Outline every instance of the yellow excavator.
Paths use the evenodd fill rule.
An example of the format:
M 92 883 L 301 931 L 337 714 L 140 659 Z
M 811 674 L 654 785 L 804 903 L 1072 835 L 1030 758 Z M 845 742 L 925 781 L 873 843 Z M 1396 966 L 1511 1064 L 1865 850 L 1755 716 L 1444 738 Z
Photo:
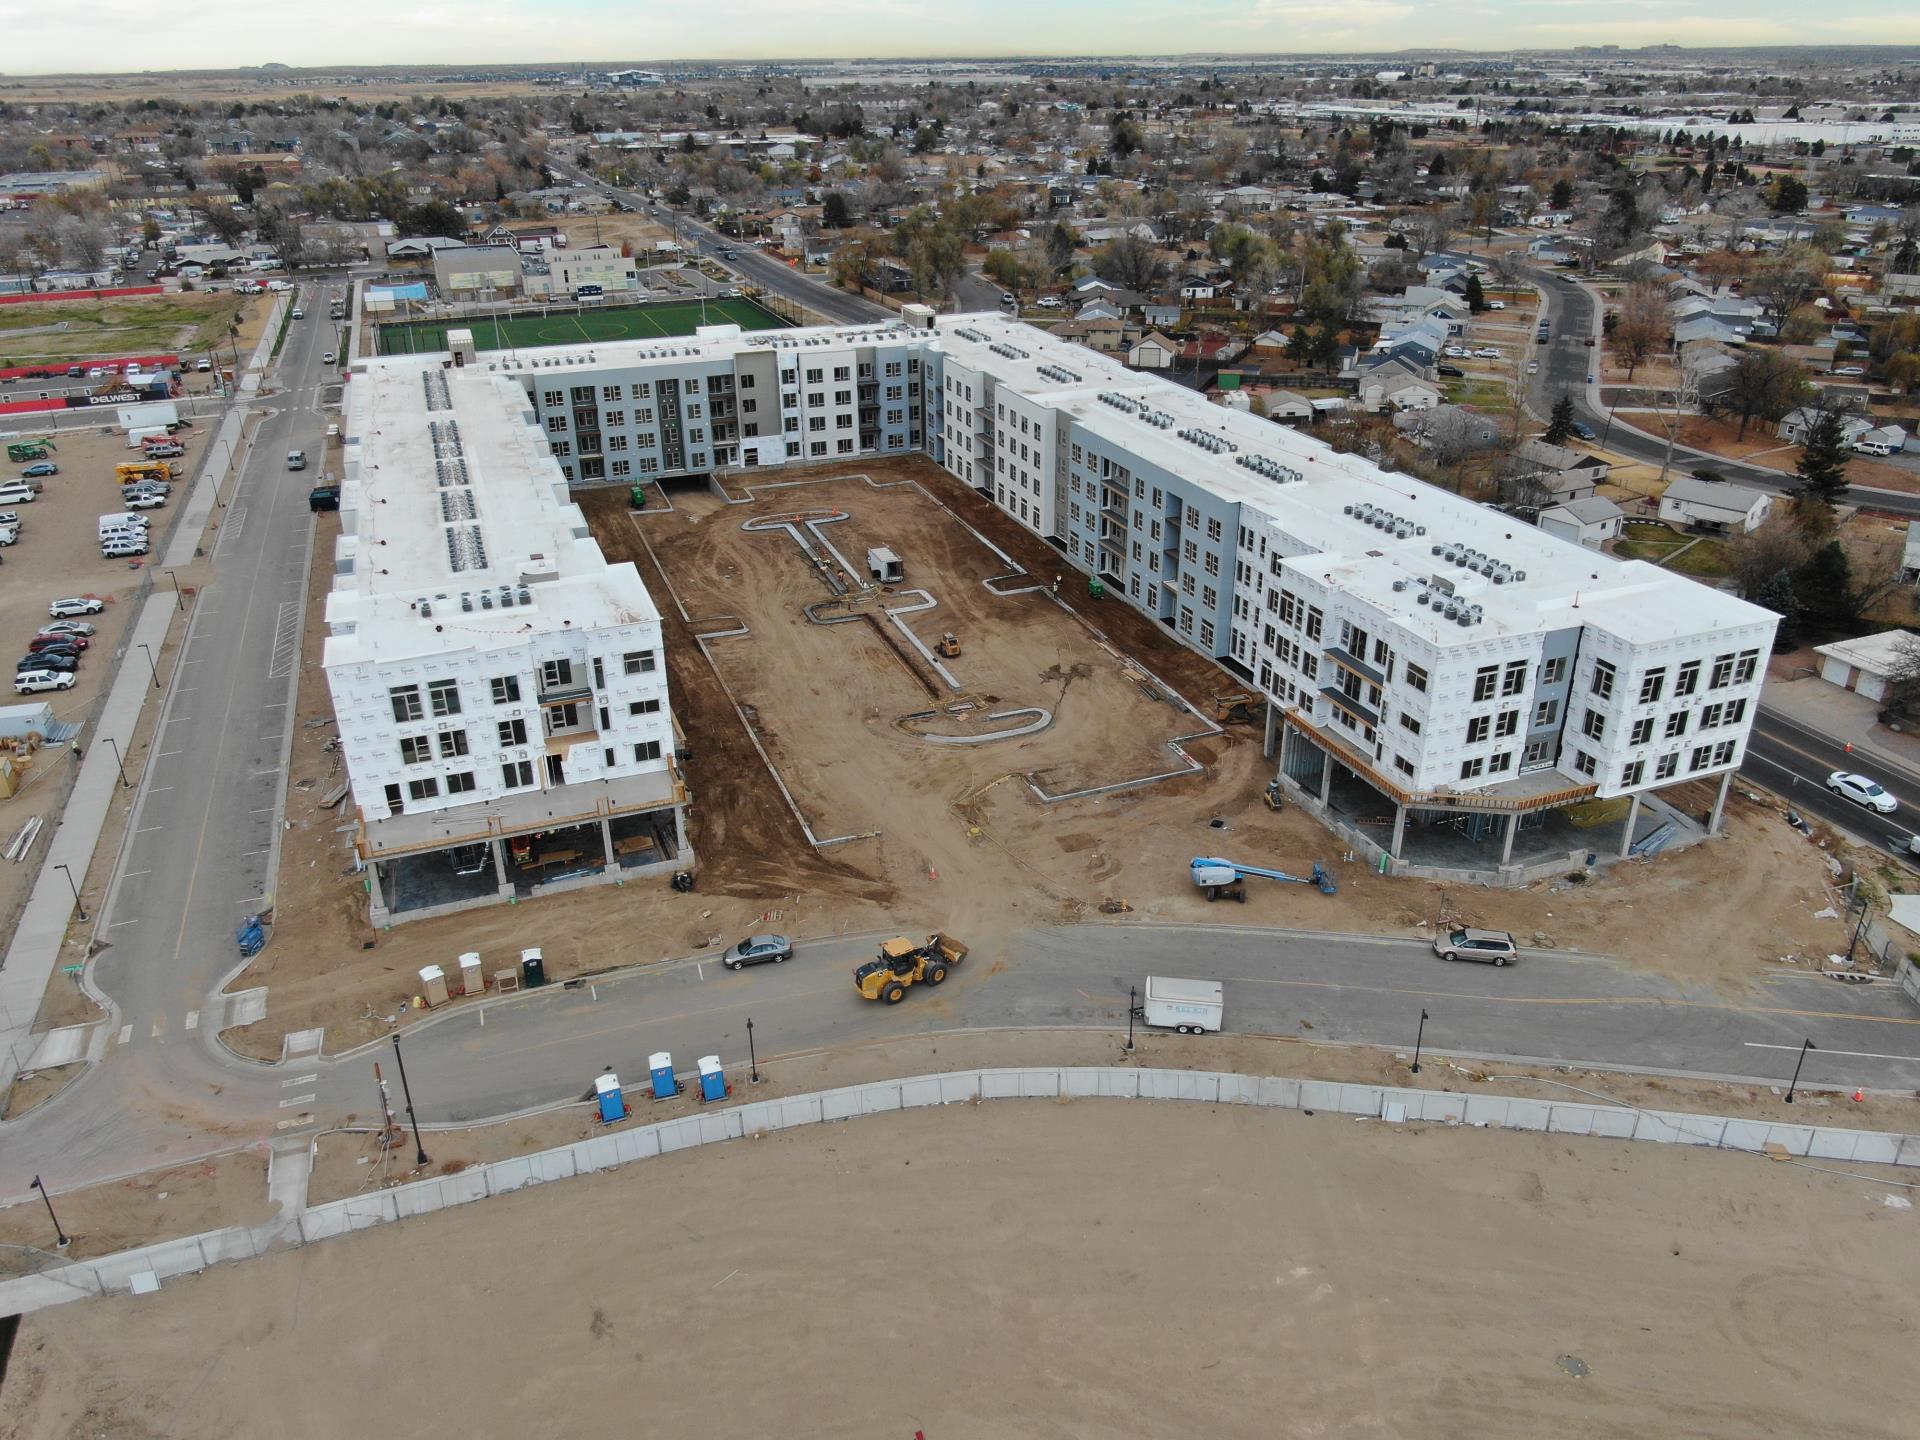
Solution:
M 857 988 L 864 999 L 896 1004 L 903 998 L 908 987 L 917 983 L 940 984 L 946 979 L 950 968 L 967 958 L 968 947 L 955 939 L 936 932 L 922 944 L 902 935 L 882 943 L 877 958 L 855 968 L 853 973 Z

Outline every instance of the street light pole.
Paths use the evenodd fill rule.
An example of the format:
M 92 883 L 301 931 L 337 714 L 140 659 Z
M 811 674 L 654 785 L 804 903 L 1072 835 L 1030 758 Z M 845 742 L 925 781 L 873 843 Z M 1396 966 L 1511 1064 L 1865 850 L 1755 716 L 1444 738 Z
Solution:
M 1137 1001 L 1137 991 L 1135 986 L 1130 985 L 1129 990 L 1128 1023 L 1126 1046 L 1126 1051 L 1132 1054 L 1135 1048 L 1134 1031 L 1135 1016 L 1138 1012 Z
M 110 737 L 102 737 L 114 753 L 120 777 L 121 788 L 130 788 L 130 782 L 125 773 L 123 758 L 115 741 Z
M 1861 903 L 1861 913 L 1849 943 L 1846 959 L 1849 966 L 1853 961 L 1856 950 L 1870 916 L 1870 905 L 1863 899 Z
M 1806 1039 L 1796 1063 L 1794 1074 L 1787 1094 L 1785 1098 L 1786 1103 L 1794 1103 L 1798 1080 L 1808 1051 L 1818 1047 L 1810 1039 Z
M 70 1239 L 61 1226 L 51 1204 L 50 1198 L 40 1176 L 36 1175 L 31 1182 L 31 1188 L 38 1190 L 41 1194 L 50 1218 L 55 1226 L 57 1238 L 57 1249 L 64 1251 L 71 1244 Z
M 162 571 L 175 585 L 177 610 L 184 612 L 184 598 L 177 577 L 177 572 L 170 570 Z
M 152 653 L 148 644 L 141 642 L 138 647 L 145 653 L 149 663 L 153 687 L 157 691 L 160 687 L 157 675 L 157 668 Z
M 755 1049 L 753 1021 L 748 1017 L 746 1024 L 750 1053 L 750 1082 L 756 1085 L 762 1082 L 757 1069 L 757 1054 Z
M 1430 1017 L 1427 1011 L 1423 1008 L 1420 1013 L 1419 1022 L 1417 1030 L 1415 1055 L 1411 1067 L 1411 1073 L 1421 1073 L 1420 1058 L 1422 1049 L 1424 1032 L 1424 1025 Z
M 393 1036 L 393 1047 L 410 1124 L 416 1143 L 416 1164 L 423 1167 L 430 1161 L 422 1142 L 400 1046 L 400 1037 L 396 1032 Z
M 52 868 L 61 871 L 67 879 L 72 892 L 79 918 L 83 922 L 88 921 L 88 916 L 71 872 L 69 866 L 63 863 L 56 863 Z

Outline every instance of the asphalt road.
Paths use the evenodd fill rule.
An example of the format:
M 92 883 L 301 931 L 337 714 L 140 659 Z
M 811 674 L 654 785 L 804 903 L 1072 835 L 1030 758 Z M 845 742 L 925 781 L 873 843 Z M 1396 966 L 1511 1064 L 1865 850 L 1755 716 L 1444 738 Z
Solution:
M 1847 753 L 1843 743 L 1763 707 L 1757 715 L 1740 772 L 1779 795 L 1787 804 L 1807 816 L 1816 817 L 1862 839 L 1904 854 L 1920 822 L 1920 778 L 1876 756 Z M 1826 789 L 1827 776 L 1838 770 L 1867 774 L 1896 797 L 1900 808 L 1890 815 L 1882 815 Z
M 1600 334 L 1599 309 L 1594 294 L 1559 271 L 1530 269 L 1524 272 L 1545 292 L 1553 339 L 1548 347 L 1531 346 L 1531 358 L 1543 362 L 1528 391 L 1528 408 L 1544 422 L 1561 392 L 1572 394 L 1577 415 L 1591 425 L 1610 450 L 1658 467 L 1667 460 L 1665 436 L 1651 435 L 1625 422 L 1625 417 L 1610 416 L 1598 384 L 1588 385 L 1588 374 L 1598 375 L 1599 348 L 1587 349 L 1583 339 Z M 1672 450 L 1675 473 L 1687 473 L 1705 463 L 1729 480 L 1776 495 L 1790 494 L 1796 484 L 1794 477 L 1678 445 Z M 1920 517 L 1920 495 L 1854 486 L 1849 501 L 1889 514 Z
M 257 1133 L 259 1114 L 278 1105 L 272 1073 L 240 1064 L 213 1040 L 223 1021 L 222 1003 L 209 999 L 239 962 L 234 927 L 272 891 L 297 667 L 293 648 L 300 632 L 312 525 L 306 502 L 323 444 L 322 382 L 331 374 L 319 357 L 339 341 L 313 283 L 300 286 L 308 318 L 293 324 L 279 361 L 278 392 L 253 402 L 263 418 L 208 542 L 215 569 L 196 599 L 176 665 L 158 673 L 166 697 L 113 883 L 96 919 L 97 954 L 88 977 L 115 1009 L 99 1063 L 64 1095 L 8 1126 L 0 1157 L 0 1193 L 14 1193 L 29 1174 L 117 1174 L 167 1156 L 220 1147 L 233 1124 Z M 304 448 L 316 467 L 297 474 L 285 470 L 286 452 Z
M 857 324 L 898 318 L 884 306 L 818 281 L 771 257 L 749 242 L 734 241 L 685 214 L 676 213 L 638 192 L 618 189 L 583 173 L 556 164 L 553 169 L 578 183 L 588 185 L 675 230 L 690 253 L 717 258 L 721 248 L 733 251 L 722 263 L 733 269 L 747 283 L 809 307 L 835 323 Z
M 731 973 L 710 962 L 689 961 L 637 971 L 576 989 L 554 989 L 454 1011 L 405 1035 L 405 1056 L 414 1099 L 423 1123 L 461 1122 L 586 1096 L 596 1075 L 611 1066 L 631 1091 L 644 1088 L 651 1053 L 667 1050 L 684 1076 L 708 1053 L 737 1075 L 748 1066 L 746 1020 L 752 1016 L 760 1061 L 903 1034 L 1000 1027 L 1125 1029 L 1129 989 L 1152 971 L 1224 981 L 1227 1030 L 1410 1049 L 1424 1007 L 1428 1049 L 1472 1057 L 1659 1070 L 1784 1083 L 1803 1038 L 1821 1047 L 1807 1062 L 1804 1083 L 1908 1089 L 1920 1084 L 1920 1017 L 1891 986 L 1852 987 L 1795 973 L 1769 976 L 1758 1000 L 1737 1006 L 1601 957 L 1541 950 L 1504 969 L 1441 961 L 1417 940 L 1221 928 L 1089 926 L 1033 933 L 1007 958 L 976 955 L 937 991 L 911 991 L 898 1007 L 863 1001 L 854 991 L 850 970 L 873 952 L 871 938 L 802 943 L 791 962 Z M 322 1111 L 368 1111 L 376 1104 L 371 1067 L 387 1047 L 374 1046 L 325 1067 L 311 1078 Z

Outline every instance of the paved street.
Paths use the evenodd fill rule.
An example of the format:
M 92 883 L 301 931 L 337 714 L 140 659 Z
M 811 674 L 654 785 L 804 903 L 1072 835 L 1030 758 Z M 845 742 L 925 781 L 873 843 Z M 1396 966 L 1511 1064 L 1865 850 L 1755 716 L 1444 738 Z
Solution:
M 1786 803 L 1806 815 L 1822 819 L 1855 836 L 1903 852 L 1920 822 L 1920 778 L 1873 756 L 1846 753 L 1843 743 L 1764 707 L 1758 712 L 1741 773 L 1781 796 Z M 1868 774 L 1897 798 L 1901 808 L 1891 815 L 1880 815 L 1826 789 L 1826 778 L 1837 769 Z
M 260 1132 L 259 1115 L 277 1105 L 277 1082 L 256 1067 L 237 1066 L 213 1041 L 224 1017 L 207 1000 L 239 962 L 234 927 L 272 891 L 311 526 L 305 495 L 319 472 L 324 428 L 322 351 L 337 345 L 338 327 L 327 323 L 320 285 L 303 283 L 299 296 L 309 315 L 290 329 L 277 372 L 282 391 L 254 404 L 263 417 L 207 541 L 215 572 L 197 598 L 175 667 L 161 673 L 165 705 L 113 882 L 95 920 L 99 950 L 88 979 L 112 1004 L 93 1048 L 99 1064 L 68 1094 L 7 1126 L 0 1157 L 0 1194 L 15 1194 L 42 1169 L 70 1184 L 80 1176 L 118 1173 L 169 1155 L 198 1153 Z M 313 468 L 289 474 L 284 459 L 292 447 L 306 450 Z
M 1528 269 L 1525 273 L 1545 292 L 1554 339 L 1547 348 L 1529 344 L 1530 358 L 1542 360 L 1542 368 L 1529 387 L 1527 406 L 1543 422 L 1562 391 L 1572 394 L 1577 415 L 1605 439 L 1607 449 L 1659 467 L 1667 457 L 1665 437 L 1629 426 L 1621 416 L 1610 417 L 1599 385 L 1588 385 L 1588 374 L 1598 375 L 1600 348 L 1587 349 L 1583 338 L 1600 334 L 1595 296 L 1559 270 Z M 1706 463 L 1727 479 L 1774 494 L 1789 494 L 1797 482 L 1792 475 L 1740 463 L 1681 445 L 1673 448 L 1675 473 L 1684 474 Z M 1920 495 L 1855 486 L 1849 501 L 1891 514 L 1920 517 Z M 1638 416 L 1637 424 L 1657 429 L 1650 416 Z
M 1125 1029 L 1128 988 L 1153 971 L 1225 981 L 1228 1031 L 1410 1048 L 1424 1006 L 1429 1048 L 1472 1056 L 1648 1069 L 1784 1082 L 1803 1038 L 1820 1045 L 1802 1077 L 1806 1083 L 1908 1088 L 1920 1085 L 1920 1015 L 1889 986 L 1853 987 L 1791 973 L 1769 978 L 1760 998 L 1739 1007 L 1598 957 L 1538 951 L 1507 969 L 1442 962 L 1418 941 L 1221 928 L 1092 926 L 1035 932 L 1006 966 L 965 965 L 937 994 L 912 992 L 895 1008 L 861 1000 L 854 992 L 850 969 L 873 952 L 871 940 L 803 943 L 790 963 L 731 973 L 707 961 L 652 968 L 572 990 L 553 990 L 450 1013 L 403 1038 L 419 1118 L 428 1123 L 463 1121 L 581 1097 L 609 1065 L 634 1089 L 645 1085 L 648 1055 L 666 1049 L 683 1075 L 705 1054 L 716 1054 L 737 1074 L 748 1065 L 745 1019 L 752 1015 L 761 1060 L 897 1035 L 996 1026 Z M 370 1065 L 386 1048 L 377 1046 L 325 1068 L 314 1080 L 321 1109 L 367 1111 L 375 1100 Z
M 856 324 L 897 318 L 886 307 L 833 287 L 767 255 L 751 242 L 734 241 L 683 213 L 676 213 L 638 192 L 618 189 L 569 167 L 557 164 L 552 168 L 569 179 L 588 185 L 675 230 L 690 254 L 714 257 L 724 247 L 734 252 L 723 262 L 739 273 L 745 282 L 809 307 L 836 323 Z

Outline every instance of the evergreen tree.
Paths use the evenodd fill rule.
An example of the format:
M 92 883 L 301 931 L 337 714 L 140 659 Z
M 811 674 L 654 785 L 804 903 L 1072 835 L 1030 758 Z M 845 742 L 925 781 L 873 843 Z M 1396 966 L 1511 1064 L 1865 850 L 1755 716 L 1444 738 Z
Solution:
M 1471 314 L 1481 314 L 1486 308 L 1486 300 L 1481 282 L 1477 274 L 1470 274 L 1465 285 L 1464 297 L 1469 305 Z
M 1575 418 L 1573 400 L 1569 394 L 1562 392 L 1554 404 L 1549 424 L 1543 436 L 1545 442 L 1552 445 L 1565 445 L 1572 436 Z
M 1845 447 L 1840 412 L 1823 407 L 1808 432 L 1796 468 L 1804 494 L 1831 505 L 1838 501 L 1848 489 L 1845 473 L 1849 456 Z
M 1794 576 L 1794 590 L 1798 611 L 1839 628 L 1850 626 L 1858 619 L 1858 603 L 1854 592 L 1851 566 L 1844 549 L 1837 540 L 1832 540 L 1814 552 Z
M 1796 628 L 1800 608 L 1791 571 L 1783 568 L 1778 570 L 1748 598 L 1755 604 L 1779 614 L 1781 618 L 1776 632 L 1775 647 L 1778 651 L 1792 649 L 1796 642 Z

